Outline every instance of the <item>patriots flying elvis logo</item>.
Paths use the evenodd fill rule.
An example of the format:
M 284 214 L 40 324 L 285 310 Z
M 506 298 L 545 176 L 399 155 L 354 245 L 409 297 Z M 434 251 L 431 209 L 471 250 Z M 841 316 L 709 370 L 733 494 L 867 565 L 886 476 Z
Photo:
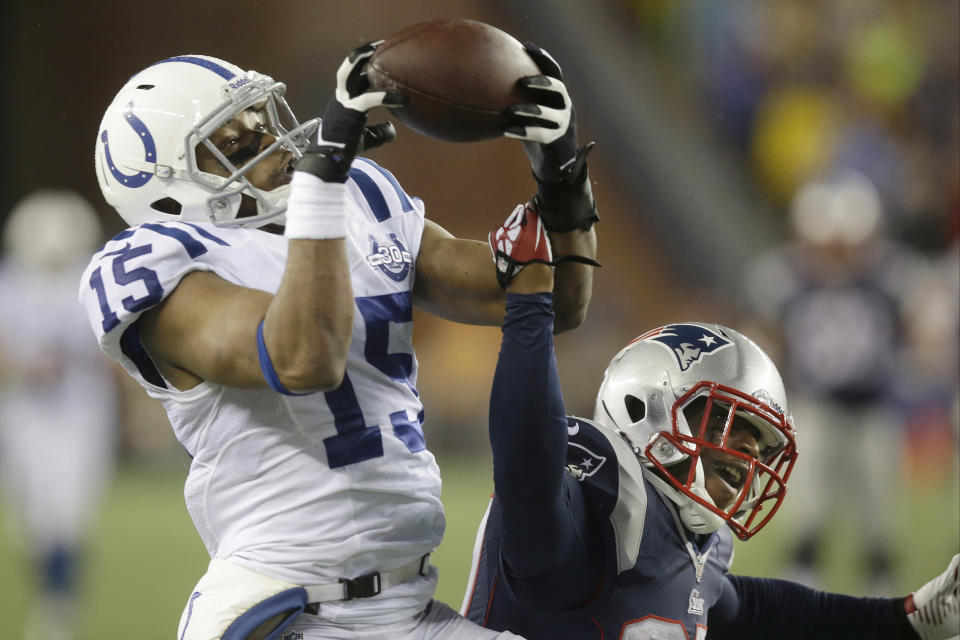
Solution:
M 580 444 L 570 441 L 568 444 L 567 458 L 568 466 L 574 472 L 574 476 L 581 482 L 587 477 L 594 475 L 603 465 L 606 461 L 606 457 L 596 454 Z
M 654 341 L 664 346 L 672 352 L 676 358 L 681 371 L 685 371 L 695 364 L 701 362 L 706 355 L 715 353 L 731 345 L 730 341 L 713 331 L 698 325 L 688 324 L 671 324 L 649 332 L 640 337 L 637 341 L 646 340 Z

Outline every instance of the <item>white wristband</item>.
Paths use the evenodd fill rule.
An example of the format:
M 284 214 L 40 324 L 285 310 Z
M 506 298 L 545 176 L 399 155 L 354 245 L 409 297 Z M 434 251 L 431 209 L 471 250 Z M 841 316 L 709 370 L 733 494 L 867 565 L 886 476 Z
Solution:
M 291 183 L 291 191 L 288 201 L 284 235 L 291 239 L 328 239 L 345 237 L 347 229 L 347 187 L 345 183 L 326 182 L 311 174 L 301 171 L 295 171 Z

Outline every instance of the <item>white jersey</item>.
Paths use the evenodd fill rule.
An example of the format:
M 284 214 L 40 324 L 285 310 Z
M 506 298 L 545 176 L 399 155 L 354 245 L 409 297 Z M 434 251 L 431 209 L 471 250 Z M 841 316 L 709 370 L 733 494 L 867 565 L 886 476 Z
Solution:
M 441 540 L 445 524 L 440 497 L 440 474 L 432 454 L 426 449 L 421 426 L 424 415 L 416 388 L 417 362 L 412 345 L 412 292 L 415 264 L 425 220 L 422 202 L 405 194 L 391 174 L 367 159 L 357 159 L 350 173 L 347 251 L 355 300 L 352 341 L 343 383 L 335 391 L 289 396 L 267 388 L 250 390 L 206 382 L 181 392 L 164 380 L 139 342 L 136 320 L 141 313 L 162 301 L 188 272 L 205 269 L 232 283 L 274 293 L 279 286 L 287 255 L 288 239 L 259 230 L 180 222 L 142 224 L 117 235 L 94 256 L 83 277 L 79 294 L 102 347 L 164 405 L 177 438 L 193 458 L 185 488 L 186 506 L 212 558 L 222 558 L 294 585 L 323 584 L 402 566 L 433 550 Z M 398 585 L 375 597 L 325 605 L 325 615 L 340 621 L 387 621 L 421 611 L 432 595 L 435 578 Z
M 0 389 L 0 480 L 30 548 L 44 553 L 56 545 L 78 545 L 92 522 L 113 464 L 113 442 L 118 398 L 110 364 L 90 338 L 75 296 L 76 279 L 84 265 L 75 263 L 62 272 L 43 271 L 9 260 L 0 265 Z
M 45 272 L 8 261 L 0 265 L 0 351 L 8 361 L 7 379 L 0 391 L 0 403 L 6 411 L 23 411 L 29 422 L 47 421 L 58 424 L 70 415 L 78 420 L 89 414 L 96 414 L 98 423 L 109 423 L 116 408 L 108 362 L 90 341 L 74 295 L 76 278 L 83 266 L 76 264 L 60 273 Z

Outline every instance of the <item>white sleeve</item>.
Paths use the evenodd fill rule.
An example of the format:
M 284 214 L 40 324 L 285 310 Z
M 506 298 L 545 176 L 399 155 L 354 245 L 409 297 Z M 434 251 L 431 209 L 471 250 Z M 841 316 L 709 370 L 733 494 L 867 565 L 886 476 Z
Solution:
M 195 270 L 210 270 L 206 261 L 198 259 L 219 244 L 226 245 L 224 241 L 196 226 L 185 223 L 143 224 L 122 232 L 109 241 L 94 255 L 81 278 L 79 298 L 102 350 L 119 362 L 140 382 L 158 383 L 138 367 L 138 360 L 144 357 L 137 338 L 128 333 L 143 312 L 157 305 L 173 291 L 185 275 Z

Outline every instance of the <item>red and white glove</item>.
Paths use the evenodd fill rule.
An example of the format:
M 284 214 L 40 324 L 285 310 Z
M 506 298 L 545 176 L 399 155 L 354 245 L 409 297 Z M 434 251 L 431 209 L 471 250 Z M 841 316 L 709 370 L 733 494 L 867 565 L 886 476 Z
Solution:
M 552 250 L 546 231 L 542 225 L 537 209 L 530 203 L 517 206 L 504 223 L 491 231 L 488 235 L 488 241 L 497 270 L 497 280 L 501 287 L 505 289 L 514 276 L 522 270 L 524 266 L 533 263 L 553 265 Z
M 923 640 L 957 640 L 960 636 L 960 554 L 954 556 L 946 571 L 938 577 L 928 582 L 906 598 L 905 605 L 908 620 L 916 633 Z

